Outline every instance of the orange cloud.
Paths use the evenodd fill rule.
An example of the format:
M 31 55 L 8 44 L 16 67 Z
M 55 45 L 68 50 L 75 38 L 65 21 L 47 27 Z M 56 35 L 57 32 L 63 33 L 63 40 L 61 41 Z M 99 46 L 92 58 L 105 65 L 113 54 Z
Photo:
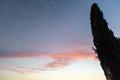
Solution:
M 5 55 L 1 54 L 3 55 L 0 54 L 0 57 L 5 58 L 35 58 L 40 57 L 38 58 L 44 57 L 53 59 L 54 60 L 50 62 L 41 66 L 41 68 L 35 68 L 25 67 L 27 68 L 23 67 L 16 67 L 16 66 L 12 68 L 10 68 L 6 66 L 7 71 L 8 70 L 15 71 L 15 72 L 24 73 L 24 74 L 27 73 L 35 73 L 40 71 L 44 71 L 54 69 L 56 69 L 67 66 L 71 64 L 82 60 L 91 59 L 95 60 L 96 58 L 95 59 L 95 54 L 89 53 L 12 53 L 10 54 L 3 54 Z M 6 67 L 1 67 L 4 69 Z M 23 66 L 25 65 L 20 65 Z
M 72 63 L 77 62 L 81 60 L 91 59 L 95 59 L 95 54 L 83 53 L 64 53 L 62 54 L 53 54 L 47 55 L 50 57 L 54 59 L 54 61 L 49 63 L 44 66 L 44 68 L 57 68 L 66 66 L 71 64 Z
M 86 58 L 88 58 L 93 56 L 96 54 L 88 53 L 80 53 L 82 52 L 76 53 L 24 53 L 20 52 L 22 53 L 18 52 L 20 53 L 10 53 L 0 54 L 0 58 L 29 58 L 42 57 L 51 57 L 55 59 L 56 58 L 66 58 L 64 57 L 68 58 L 66 57 L 71 58 L 77 58 L 75 59 L 83 58 L 81 59 Z

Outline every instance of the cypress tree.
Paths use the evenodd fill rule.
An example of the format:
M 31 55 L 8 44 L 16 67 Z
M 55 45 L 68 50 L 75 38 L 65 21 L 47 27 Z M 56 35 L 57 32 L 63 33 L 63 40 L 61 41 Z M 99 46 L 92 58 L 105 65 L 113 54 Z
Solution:
M 96 54 L 97 53 L 99 61 L 100 59 L 100 64 L 103 70 L 106 77 L 106 80 L 120 80 L 120 39 L 115 37 L 112 31 L 112 29 L 111 31 L 108 27 L 108 24 L 104 18 L 102 11 L 100 9 L 96 3 L 93 3 L 91 7 L 90 18 L 91 23 L 91 27 L 93 38 L 93 42 L 96 49 L 95 50 Z

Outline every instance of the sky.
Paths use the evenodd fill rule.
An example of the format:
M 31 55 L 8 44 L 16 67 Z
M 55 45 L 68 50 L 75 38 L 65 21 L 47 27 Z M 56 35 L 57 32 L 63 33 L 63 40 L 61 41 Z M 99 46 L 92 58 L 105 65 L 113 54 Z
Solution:
M 120 1 L 116 0 L 61 0 L 0 0 L 0 80 L 105 80 L 104 72 L 102 70 L 100 66 L 99 61 L 96 57 L 97 56 L 93 50 L 92 51 L 92 47 L 94 47 L 92 40 L 93 38 L 91 33 L 90 22 L 90 8 L 92 4 L 92 3 L 96 2 L 104 13 L 104 16 L 108 23 L 110 29 L 112 29 L 116 37 L 119 37 L 120 15 L 119 17 L 120 12 L 118 8 L 120 7 L 119 3 Z

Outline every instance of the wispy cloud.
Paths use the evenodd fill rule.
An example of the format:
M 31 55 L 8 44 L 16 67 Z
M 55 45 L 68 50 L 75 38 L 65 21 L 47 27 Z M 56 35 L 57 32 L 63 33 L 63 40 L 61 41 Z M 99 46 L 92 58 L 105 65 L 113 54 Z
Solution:
M 23 74 L 27 74 L 34 73 L 39 73 L 41 71 L 45 71 L 47 70 L 42 68 L 38 68 L 32 67 L 34 68 L 29 67 L 25 67 L 15 66 L 0 66 L 0 69 L 4 70 L 11 71 Z
M 65 54 L 51 54 L 48 56 L 52 58 L 53 60 L 54 58 L 54 61 L 49 63 L 44 66 L 46 68 L 57 68 L 64 67 L 71 64 L 72 63 L 78 62 L 78 61 L 82 60 L 91 59 L 95 59 L 95 55 L 94 54 L 84 53 L 65 53 L 67 54 L 63 53 Z
M 18 66 L 11 66 L 13 67 L 7 66 L 0 66 L 0 69 L 8 70 L 24 74 L 29 73 L 37 73 L 41 71 L 52 70 L 61 68 L 69 65 L 73 63 L 78 62 L 82 60 L 91 59 L 95 60 L 95 54 L 89 53 L 13 53 L 9 54 L 3 54 L 5 55 L 1 54 L 3 55 L 0 54 L 0 58 L 10 58 L 14 59 L 18 58 L 22 59 L 25 58 L 23 59 L 32 58 L 40 58 L 44 57 L 49 59 L 53 59 L 49 61 L 49 62 L 39 66 L 40 67 L 35 68 L 37 67 L 33 67 L 31 68 L 30 66 L 26 67 L 24 67 L 24 63 L 22 66 L 22 64 Z M 31 64 L 32 66 L 32 63 Z M 20 66 L 22 67 L 19 67 Z
M 96 54 L 88 53 L 83 53 L 79 52 L 75 53 L 67 53 L 69 52 L 65 53 L 26 53 L 20 52 L 18 53 L 3 53 L 5 54 L 1 53 L 0 54 L 0 58 L 33 58 L 37 57 L 35 58 L 40 57 L 51 57 L 55 59 L 56 58 L 62 58 L 66 57 L 75 58 L 82 58 L 82 59 L 87 57 L 87 58 L 92 56 Z
M 3 53 L 5 54 L 1 53 L 0 54 L 0 58 L 31 58 L 36 57 L 40 57 L 45 53 L 26 53 L 20 52 L 18 53 Z

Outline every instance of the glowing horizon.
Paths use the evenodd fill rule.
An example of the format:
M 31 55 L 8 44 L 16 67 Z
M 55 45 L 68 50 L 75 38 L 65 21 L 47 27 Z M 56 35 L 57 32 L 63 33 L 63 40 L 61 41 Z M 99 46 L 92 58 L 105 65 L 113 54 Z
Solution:
M 115 35 L 118 36 L 120 35 L 118 27 L 120 26 L 119 19 L 119 10 L 115 10 L 120 7 L 119 6 L 119 2 L 110 1 L 106 0 L 105 1 L 95 0 L 91 0 L 87 1 L 83 0 L 18 0 L 0 0 L 0 80 L 105 80 L 104 72 L 102 70 L 100 66 L 99 61 L 96 57 L 97 56 L 93 50 L 92 51 L 93 44 L 91 32 L 89 16 L 90 14 L 90 8 L 93 2 L 99 3 L 98 4 L 105 15 L 104 16 L 108 22 L 110 27 L 114 32 L 115 30 Z M 115 7 L 118 6 L 117 8 Z

